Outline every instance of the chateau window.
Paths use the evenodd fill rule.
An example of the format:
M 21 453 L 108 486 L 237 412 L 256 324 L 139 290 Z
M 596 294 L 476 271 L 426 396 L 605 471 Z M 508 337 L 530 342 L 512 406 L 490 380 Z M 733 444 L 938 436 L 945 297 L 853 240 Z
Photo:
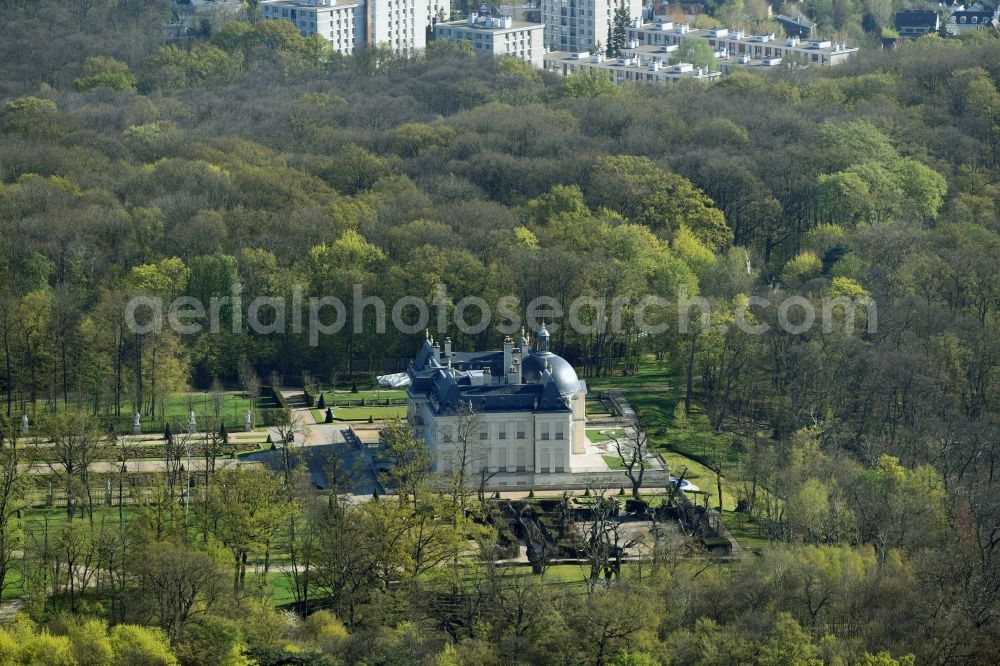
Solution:
M 524 422 L 518 422 L 517 424 L 516 439 L 525 439 L 525 426 Z
M 563 426 L 561 423 L 556 425 L 555 437 L 553 438 L 560 440 L 564 438 Z
M 549 424 L 544 422 L 541 426 L 541 440 L 549 440 Z
M 506 424 L 500 424 L 499 429 L 498 438 L 502 440 L 507 438 L 506 435 Z
M 479 428 L 479 439 L 484 440 L 488 439 L 489 433 L 489 429 L 488 424 L 481 424 Z

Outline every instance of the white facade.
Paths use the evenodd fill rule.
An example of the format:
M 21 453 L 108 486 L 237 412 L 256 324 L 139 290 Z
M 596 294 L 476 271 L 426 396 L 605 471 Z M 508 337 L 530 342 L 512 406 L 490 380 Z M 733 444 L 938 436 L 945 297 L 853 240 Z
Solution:
M 485 471 L 500 474 L 531 473 L 538 474 L 571 472 L 571 455 L 585 451 L 583 416 L 577 421 L 574 413 L 564 412 L 549 413 L 515 412 L 502 413 L 484 412 L 471 417 L 435 415 L 425 404 L 410 407 L 411 421 L 423 424 L 422 433 L 429 450 L 437 473 L 455 470 L 462 460 L 470 477 Z M 584 395 L 577 399 L 583 409 Z
M 424 0 L 421 6 L 426 25 L 429 29 L 437 22 L 445 22 L 449 20 L 451 16 L 451 9 L 450 0 Z
M 496 56 L 511 56 L 541 69 L 543 65 L 543 25 L 513 20 L 509 18 L 478 17 L 474 16 L 468 20 L 443 23 L 438 23 L 435 27 L 435 38 L 457 42 L 465 42 L 471 45 L 473 52 L 490 54 Z
M 426 0 L 376 0 L 367 0 L 367 43 L 371 45 L 387 45 L 394 51 L 410 51 L 426 48 L 426 31 L 429 21 L 426 12 L 427 5 Z
M 333 43 L 334 49 L 343 54 L 355 53 L 368 45 L 388 45 L 395 51 L 410 51 L 426 47 L 426 27 L 432 22 L 429 13 L 440 9 L 439 0 L 391 0 L 263 0 L 259 3 L 262 19 L 292 21 L 304 36 L 317 34 Z
M 609 28 L 612 24 L 617 3 L 613 0 L 542 0 L 542 21 L 545 27 L 544 32 L 545 45 L 550 51 L 593 52 L 598 42 L 606 49 Z M 642 0 L 625 0 L 625 5 L 632 20 L 642 16 Z

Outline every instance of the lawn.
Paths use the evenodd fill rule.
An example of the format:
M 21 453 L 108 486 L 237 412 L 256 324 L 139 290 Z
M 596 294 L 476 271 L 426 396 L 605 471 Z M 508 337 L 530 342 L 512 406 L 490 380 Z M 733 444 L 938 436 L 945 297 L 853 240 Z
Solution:
M 734 512 L 737 500 L 734 491 L 742 480 L 738 449 L 732 445 L 732 436 L 712 430 L 706 415 L 696 403 L 692 405 L 692 413 L 679 424 L 677 404 L 683 401 L 683 393 L 678 389 L 631 391 L 624 394 L 646 425 L 651 446 L 660 452 L 667 464 L 671 475 L 677 476 L 682 466 L 687 468 L 686 477 L 702 491 L 709 494 L 709 506 L 719 506 L 715 472 L 699 460 L 712 466 L 720 465 L 723 476 L 723 521 L 741 543 L 752 550 L 757 550 L 767 545 L 767 540 L 758 534 L 756 526 L 739 524 L 746 518 Z M 693 500 L 701 504 L 703 495 L 693 495 Z
M 592 391 L 605 390 L 611 388 L 618 388 L 627 389 L 662 385 L 668 381 L 669 377 L 667 366 L 664 362 L 656 361 L 652 354 L 646 354 L 639 361 L 637 371 L 630 375 L 623 375 L 619 373 L 600 377 L 585 377 L 588 389 Z
M 187 423 L 189 413 L 191 409 L 195 410 L 196 417 L 215 414 L 211 394 L 206 392 L 173 394 L 167 398 L 165 412 L 166 419 Z M 220 412 L 224 417 L 236 416 L 241 418 L 250 407 L 250 400 L 242 393 L 238 392 L 224 393 Z
M 585 588 L 590 571 L 589 565 L 573 564 L 554 564 L 547 568 L 543 576 L 545 582 L 551 584 L 561 584 L 573 587 L 579 586 L 582 592 Z M 631 563 L 622 563 L 622 579 L 637 578 L 640 572 L 638 567 Z M 647 564 L 641 572 L 643 577 L 650 575 L 651 568 Z M 530 575 L 530 569 L 525 569 L 526 575 Z M 603 575 L 600 583 L 603 584 Z
M 141 422 L 144 432 L 159 432 L 165 422 L 170 422 L 174 427 L 188 424 L 190 410 L 194 410 L 197 423 L 201 426 L 210 420 L 214 415 L 211 392 L 183 392 L 167 395 L 165 405 L 157 405 L 157 414 L 155 420 L 143 415 Z M 226 421 L 228 427 L 243 423 L 244 415 L 250 407 L 250 400 L 241 392 L 225 392 L 220 407 L 220 414 Z M 123 399 L 121 407 L 121 417 L 114 417 L 116 427 L 130 427 L 135 410 L 131 399 Z M 102 420 L 112 418 L 113 406 L 109 404 L 102 407 L 98 418 Z M 37 414 L 45 414 L 49 412 L 49 404 L 38 400 L 33 411 Z M 60 402 L 56 407 L 61 410 L 65 407 Z
M 289 574 L 282 572 L 273 572 L 267 574 L 267 582 L 272 594 L 274 604 L 279 606 L 295 602 L 295 597 L 292 580 Z
M 608 466 L 612 470 L 621 470 L 626 469 L 620 457 L 616 455 L 603 455 L 602 457 Z
M 595 428 L 586 430 L 586 437 L 593 443 L 605 442 L 613 437 L 621 437 L 624 433 L 624 429 L 603 429 Z
M 745 548 L 758 554 L 770 546 L 770 542 L 763 534 L 757 524 L 749 522 L 747 514 L 736 512 L 726 509 L 723 514 L 723 522 L 740 544 Z
M 7 601 L 18 598 L 22 595 L 21 574 L 18 566 L 14 566 L 7 569 L 6 578 L 4 582 L 4 588 L 0 596 L 0 600 Z

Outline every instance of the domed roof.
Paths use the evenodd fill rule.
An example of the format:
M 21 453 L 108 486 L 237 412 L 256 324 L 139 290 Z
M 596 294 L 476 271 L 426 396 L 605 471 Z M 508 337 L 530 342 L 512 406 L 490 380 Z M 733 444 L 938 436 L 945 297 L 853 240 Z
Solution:
M 535 382 L 539 381 L 546 367 L 546 361 L 552 379 L 561 394 L 565 396 L 576 393 L 579 389 L 579 379 L 574 369 L 570 363 L 561 357 L 550 352 L 536 352 L 531 354 L 524 360 L 522 368 L 524 382 Z

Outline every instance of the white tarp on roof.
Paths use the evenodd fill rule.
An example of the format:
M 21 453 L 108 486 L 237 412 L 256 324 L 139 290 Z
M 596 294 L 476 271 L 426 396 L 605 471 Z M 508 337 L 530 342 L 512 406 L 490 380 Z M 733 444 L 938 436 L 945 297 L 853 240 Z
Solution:
M 405 372 L 397 373 L 378 376 L 377 381 L 379 385 L 394 388 L 409 386 L 411 382 L 409 375 Z

